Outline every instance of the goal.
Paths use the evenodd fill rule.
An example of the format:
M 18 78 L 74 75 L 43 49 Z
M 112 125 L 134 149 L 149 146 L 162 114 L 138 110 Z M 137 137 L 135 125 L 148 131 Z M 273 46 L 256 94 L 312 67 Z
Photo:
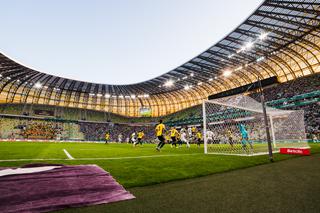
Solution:
M 204 141 L 204 153 L 209 154 L 252 155 L 268 154 L 268 149 L 267 136 L 262 104 L 248 96 L 242 95 L 228 97 L 212 100 L 207 100 L 203 102 L 203 119 Z M 304 110 L 283 110 L 267 107 L 266 110 L 273 151 L 276 152 L 281 148 L 309 148 L 306 138 L 304 119 Z

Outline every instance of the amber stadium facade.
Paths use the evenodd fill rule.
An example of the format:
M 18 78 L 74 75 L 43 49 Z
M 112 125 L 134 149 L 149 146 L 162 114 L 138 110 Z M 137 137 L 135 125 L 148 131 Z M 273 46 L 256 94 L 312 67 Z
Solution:
M 126 85 L 113 85 L 101 84 L 79 81 L 51 75 L 44 72 L 31 69 L 16 62 L 3 54 L 0 54 L 0 104 L 15 103 L 25 104 L 48 105 L 86 109 L 90 109 L 128 116 L 138 117 L 142 108 L 151 109 L 151 115 L 155 117 L 165 115 L 199 104 L 209 96 L 253 83 L 259 79 L 263 80 L 276 76 L 279 82 L 284 82 L 301 77 L 320 72 L 320 0 L 266 0 L 242 23 L 228 35 L 199 55 L 180 66 L 156 78 L 136 84 Z

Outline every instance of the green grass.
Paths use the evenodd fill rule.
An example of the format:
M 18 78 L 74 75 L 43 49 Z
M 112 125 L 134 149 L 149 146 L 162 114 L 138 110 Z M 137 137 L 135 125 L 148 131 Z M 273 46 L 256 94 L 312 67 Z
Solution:
M 136 196 L 136 199 L 103 205 L 97 205 L 89 207 L 73 208 L 58 211 L 64 213 L 103 213 L 107 212 L 118 213 L 128 212 L 133 213 L 172 213 L 177 213 L 186 212 L 190 213 L 235 212 L 240 213 L 257 212 L 262 213 L 279 212 L 302 213 L 300 212 L 315 213 L 320 213 L 320 204 L 319 200 L 320 188 L 318 181 L 320 178 L 320 164 L 319 165 L 320 154 L 313 154 L 312 156 L 280 161 L 272 164 L 268 164 L 211 175 L 199 178 L 190 179 L 179 181 L 173 181 L 168 183 L 151 186 L 130 188 L 130 192 Z
M 74 143 L 36 143 L 14 142 L 1 142 L 0 145 L 0 167 L 11 166 L 18 166 L 30 163 L 58 163 L 71 165 L 86 164 L 96 164 L 112 174 L 112 176 L 126 188 L 149 185 L 177 180 L 203 176 L 211 174 L 224 172 L 269 163 L 268 155 L 248 157 L 215 155 L 203 155 L 203 148 L 199 149 L 194 146 L 190 149 L 183 148 L 179 149 L 172 149 L 167 144 L 160 153 L 155 151 L 155 145 L 144 145 L 144 147 L 138 147 L 134 148 L 128 144 L 112 144 Z M 297 156 L 274 154 L 275 161 L 279 161 L 296 157 Z M 320 153 L 320 144 L 310 144 L 313 153 Z M 62 149 L 66 149 L 76 160 L 68 160 Z M 2 160 L 27 159 L 29 160 L 11 161 L 1 161 Z M 47 159 L 48 160 L 31 160 L 28 159 Z

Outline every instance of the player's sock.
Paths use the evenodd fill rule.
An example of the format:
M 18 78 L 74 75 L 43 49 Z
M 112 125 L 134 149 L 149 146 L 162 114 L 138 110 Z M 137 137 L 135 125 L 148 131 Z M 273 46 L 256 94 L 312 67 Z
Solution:
M 163 141 L 160 147 L 161 148 L 165 145 L 165 141 L 164 143 Z

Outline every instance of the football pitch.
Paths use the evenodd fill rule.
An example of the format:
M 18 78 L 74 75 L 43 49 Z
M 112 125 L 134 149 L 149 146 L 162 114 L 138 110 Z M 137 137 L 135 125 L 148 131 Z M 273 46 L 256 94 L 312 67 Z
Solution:
M 269 163 L 268 155 L 252 156 L 251 157 L 241 156 L 207 155 L 203 154 L 203 147 L 198 148 L 193 144 L 189 150 L 184 146 L 181 148 L 172 148 L 168 145 L 165 145 L 161 152 L 156 152 L 154 144 L 144 144 L 141 148 L 140 146 L 134 147 L 130 144 L 120 144 L 112 143 L 108 144 L 100 143 L 60 143 L 38 142 L 0 142 L 0 167 L 9 167 L 19 166 L 32 163 L 46 163 L 72 165 L 91 164 L 95 164 L 107 171 L 120 183 L 127 188 L 150 185 L 154 184 L 203 176 Z M 274 154 L 275 161 L 279 161 L 296 157 L 288 155 Z M 312 153 L 320 153 L 320 144 L 310 144 Z

